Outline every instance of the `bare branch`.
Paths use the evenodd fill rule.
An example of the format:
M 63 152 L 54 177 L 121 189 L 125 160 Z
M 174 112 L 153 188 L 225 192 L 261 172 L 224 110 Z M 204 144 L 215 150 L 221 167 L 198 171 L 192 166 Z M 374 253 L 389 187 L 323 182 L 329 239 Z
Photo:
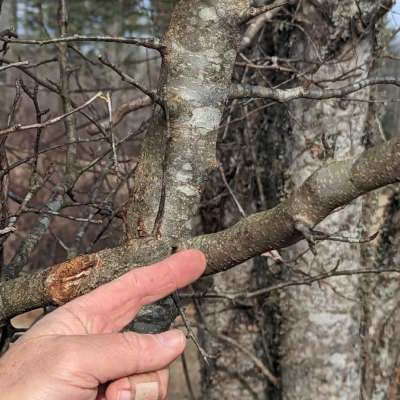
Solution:
M 93 97 L 85 103 L 69 112 L 58 117 L 49 120 L 43 123 L 38 123 L 26 126 L 22 126 L 18 124 L 11 128 L 1 131 L 0 130 L 0 135 L 7 135 L 14 132 L 19 131 L 23 131 L 33 129 L 42 129 L 55 123 L 60 121 L 77 112 L 78 112 L 87 107 L 92 103 L 99 97 L 103 94 L 100 92 Z
M 24 65 L 28 65 L 29 63 L 29 61 L 25 61 L 21 62 L 18 62 L 10 64 L 5 65 L 0 67 L 0 72 L 6 70 L 10 68 L 16 67 L 20 67 Z
M 25 212 L 30 212 L 38 214 L 47 214 L 52 215 L 63 218 L 78 222 L 84 222 L 96 224 L 102 224 L 102 220 L 95 220 L 84 218 L 70 216 L 62 214 L 61 213 L 49 210 L 39 210 L 35 208 L 25 208 Z
M 144 96 L 140 98 L 132 100 L 124 104 L 119 107 L 112 113 L 113 125 L 115 127 L 122 121 L 125 116 L 131 112 L 138 110 L 142 108 L 150 106 L 153 102 L 151 100 L 148 96 Z M 88 134 L 93 135 L 100 133 L 100 131 L 95 125 L 91 125 L 86 128 Z M 104 119 L 106 120 L 100 121 L 100 125 L 106 130 L 110 129 L 109 123 L 109 119 Z
M 155 102 L 161 106 L 163 108 L 164 108 L 164 104 L 163 99 L 154 92 L 148 89 L 146 85 L 141 83 L 137 82 L 119 69 L 115 64 L 111 63 L 106 60 L 99 54 L 98 58 L 102 64 L 106 65 L 107 66 L 113 70 L 119 75 L 120 75 L 122 80 L 134 86 L 140 90 L 148 96 Z
M 308 278 L 278 283 L 268 287 L 260 289 L 254 292 L 240 292 L 230 293 L 213 291 L 204 293 L 197 292 L 193 293 L 180 293 L 180 298 L 184 299 L 189 298 L 221 298 L 233 301 L 233 300 L 246 299 L 252 298 L 264 295 L 271 292 L 293 286 L 310 285 L 315 282 L 333 277 L 357 275 L 372 274 L 391 273 L 396 272 L 400 274 L 400 268 L 370 269 L 345 270 L 338 271 L 334 268 L 332 271 L 319 275 Z
M 276 100 L 276 101 L 281 103 L 290 101 L 295 99 L 304 98 L 308 99 L 321 100 L 333 98 L 340 98 L 372 85 L 383 84 L 390 84 L 400 86 L 400 78 L 390 77 L 371 77 L 359 81 L 339 89 L 312 89 L 302 86 L 285 90 L 283 89 L 273 89 L 265 87 L 248 85 L 234 84 L 231 85 L 230 95 L 230 99 L 252 98 L 263 98 Z
M 276 14 L 279 10 L 279 7 L 277 7 L 254 18 L 249 24 L 242 38 L 239 49 L 239 52 L 244 50 L 248 46 L 252 40 L 264 25 L 266 21 L 271 20 Z M 274 4 L 279 4 L 279 0 L 275 0 Z
M 208 260 L 206 275 L 217 273 L 231 268 L 251 258 L 272 250 L 277 250 L 296 243 L 304 237 L 296 227 L 300 221 L 304 221 L 311 229 L 328 216 L 332 211 L 349 203 L 358 197 L 368 192 L 400 180 L 400 135 L 378 146 L 371 148 L 360 155 L 343 161 L 334 161 L 325 164 L 305 181 L 296 193 L 271 210 L 251 215 L 225 231 L 188 239 L 180 244 L 179 249 L 196 248 L 204 252 Z
M 226 179 L 226 177 L 222 166 L 220 163 L 219 168 L 220 174 L 225 186 L 228 190 L 238 209 L 241 215 L 245 218 L 247 216 L 240 203 L 235 195 L 233 191 L 230 187 Z
M 198 350 L 201 355 L 206 363 L 208 364 L 208 359 L 213 359 L 213 360 L 217 359 L 220 355 L 210 355 L 206 353 L 199 343 L 194 333 L 190 323 L 186 315 L 185 310 L 181 304 L 178 292 L 173 292 L 172 297 L 177 308 L 178 309 L 183 322 L 187 330 L 187 337 L 192 339 Z
M 239 24 L 241 24 L 245 23 L 251 19 L 256 17 L 262 14 L 264 14 L 273 10 L 281 7 L 291 3 L 288 1 L 278 3 L 276 2 L 270 5 L 266 5 L 258 8 L 252 7 L 246 10 L 240 14 L 239 19 Z
M 95 36 L 76 35 L 68 37 L 62 37 L 43 40 L 34 40 L 14 38 L 4 36 L 0 36 L 0 41 L 8 43 L 31 44 L 35 44 L 40 46 L 52 44 L 71 42 L 107 42 L 127 44 L 132 44 L 145 47 L 152 49 L 158 50 L 159 52 L 163 51 L 165 47 L 161 44 L 161 40 L 157 38 L 146 38 L 124 37 L 103 35 Z
M 108 105 L 109 115 L 110 138 L 111 143 L 113 152 L 114 166 L 118 179 L 122 181 L 123 179 L 120 173 L 119 168 L 116 149 L 113 125 L 113 120 L 112 105 L 110 93 L 108 91 L 106 99 L 103 97 L 106 101 Z

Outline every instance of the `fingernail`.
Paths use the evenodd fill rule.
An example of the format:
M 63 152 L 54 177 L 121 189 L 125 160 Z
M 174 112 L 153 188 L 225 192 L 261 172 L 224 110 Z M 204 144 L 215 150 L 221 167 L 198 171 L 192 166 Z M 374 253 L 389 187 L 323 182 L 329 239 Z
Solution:
M 127 390 L 120 390 L 118 393 L 118 400 L 131 400 L 131 392 Z
M 155 335 L 161 343 L 162 343 L 167 346 L 172 347 L 176 347 L 181 345 L 183 341 L 183 336 L 184 336 L 182 332 L 178 330 L 170 330 L 165 332 Z

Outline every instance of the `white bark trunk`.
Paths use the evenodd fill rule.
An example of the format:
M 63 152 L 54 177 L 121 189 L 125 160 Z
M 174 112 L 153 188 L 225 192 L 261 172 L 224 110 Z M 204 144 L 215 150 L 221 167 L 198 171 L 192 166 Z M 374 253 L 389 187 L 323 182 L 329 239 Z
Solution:
M 283 398 L 300 400 L 314 398 L 321 400 L 336 399 L 357 400 L 360 394 L 361 376 L 359 324 L 360 306 L 357 302 L 358 277 L 341 277 L 327 280 L 311 286 L 292 287 L 286 293 L 282 293 L 281 306 L 284 319 L 283 326 L 283 347 L 282 372 Z M 297 100 L 289 108 L 298 122 L 293 121 L 292 134 L 287 143 L 292 187 L 295 191 L 303 181 L 322 164 L 321 157 L 322 153 L 321 134 L 324 133 L 332 139 L 338 135 L 336 158 L 341 159 L 361 153 L 364 149 L 363 143 L 364 131 L 368 108 L 367 103 L 338 100 L 317 102 Z M 324 242 L 317 245 L 318 256 L 314 257 L 310 251 L 295 264 L 306 274 L 315 275 L 333 268 L 339 260 L 341 269 L 355 269 L 359 267 L 360 259 L 360 246 L 341 243 Z M 318 226 L 317 230 L 331 233 L 338 232 L 346 236 L 360 236 L 362 229 L 362 199 L 358 199 L 342 211 L 331 216 Z M 351 62 L 340 64 L 344 71 L 366 61 L 370 54 L 370 42 L 364 39 L 356 49 L 356 53 Z M 328 79 L 343 73 L 340 67 L 336 65 L 321 68 L 314 80 Z M 283 252 L 284 259 L 292 259 L 308 248 L 305 241 Z M 296 54 L 316 55 L 305 39 L 297 45 Z M 368 89 L 357 94 L 357 98 L 368 98 Z M 351 40 L 346 47 L 352 45 Z

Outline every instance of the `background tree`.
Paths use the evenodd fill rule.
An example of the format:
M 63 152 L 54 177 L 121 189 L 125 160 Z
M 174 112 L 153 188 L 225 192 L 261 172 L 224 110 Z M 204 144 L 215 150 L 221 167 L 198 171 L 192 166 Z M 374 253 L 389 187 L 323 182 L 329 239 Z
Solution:
M 17 39 L 15 32 L 3 31 L 4 53 L 25 42 L 33 55 L 39 47 L 53 63 L 55 54 L 45 49 L 56 48 L 59 73 L 49 69 L 48 80 L 22 65 L 14 66 L 38 83 L 39 93 L 19 81 L 17 91 L 26 93 L 35 106 L 37 126 L 33 155 L 9 166 L 3 138 L 2 175 L 2 244 L 16 239 L 16 222 L 28 212 L 38 213 L 40 218 L 3 265 L 1 289 L 2 352 L 16 336 L 9 319 L 29 309 L 62 304 L 138 266 L 146 265 L 188 247 L 200 248 L 208 258 L 207 278 L 181 296 L 195 299 L 202 343 L 208 353 L 222 353 L 221 357 L 203 370 L 203 394 L 205 398 L 328 398 L 393 398 L 397 387 L 396 297 L 398 289 L 396 254 L 397 189 L 394 185 L 368 196 L 370 191 L 399 181 L 398 139 L 386 135 L 382 125 L 381 97 L 388 95 L 377 91 L 375 84 L 398 84 L 398 78 L 381 75 L 383 61 L 391 57 L 386 49 L 394 35 L 380 28 L 383 15 L 391 8 L 393 2 L 300 1 L 269 8 L 239 0 L 231 2 L 178 1 L 168 30 L 161 40 L 131 38 L 141 34 L 134 8 L 121 1 L 116 5 L 105 1 L 94 13 L 88 1 L 84 13 L 79 1 L 69 3 L 71 25 L 67 33 L 67 9 L 64 0 L 58 5 L 59 40 L 47 38 L 57 36 L 53 5 L 26 3 L 33 19 Z M 22 270 L 42 245 L 52 217 L 61 213 L 76 219 L 81 207 L 86 207 L 84 219 L 71 245 L 53 234 L 68 255 L 55 266 L 26 276 Z M 107 120 L 108 107 L 115 108 L 105 95 L 76 97 L 71 85 L 75 78 L 78 94 L 86 93 L 80 81 L 83 73 L 84 82 L 102 90 L 108 78 L 114 91 L 119 77 L 149 96 L 124 104 Z M 162 64 L 156 93 L 131 78 L 140 79 L 125 67 L 136 55 L 129 43 L 143 46 L 161 54 Z M 66 140 L 66 158 L 55 157 L 52 176 L 48 161 L 39 159 L 40 142 L 53 127 L 51 118 L 42 127 L 42 110 L 49 105 L 53 115 L 73 113 L 63 118 L 65 132 L 57 140 Z M 172 300 L 168 299 L 143 311 L 129 328 L 148 333 L 168 328 L 178 312 Z M 113 127 L 127 112 L 152 104 L 153 113 L 148 122 L 120 138 Z M 9 211 L 7 195 L 11 171 L 30 161 L 29 177 L 13 185 L 28 187 L 22 194 L 8 194 L 18 206 Z M 136 159 L 135 146 L 125 146 L 128 140 L 147 130 L 135 168 L 128 158 Z M 138 4 L 137 9 L 151 20 L 154 12 L 169 13 L 158 3 Z M 56 100 L 40 98 L 45 89 L 61 97 L 63 108 L 54 113 Z M 23 129 L 8 122 L 1 136 L 13 138 Z M 38 204 L 31 202 L 49 187 L 49 198 Z M 359 246 L 357 237 L 368 243 L 379 228 L 383 231 L 375 242 Z M 98 214 L 104 219 L 101 227 L 87 229 Z M 2 59 L 8 75 L 16 55 Z M 107 21 L 107 28 L 91 23 L 83 16 L 92 14 L 94 21 Z M 90 66 L 98 50 L 103 54 L 96 66 Z M 90 136 L 78 137 L 79 127 L 86 127 Z M 72 68 L 84 57 L 85 71 Z M 97 243 L 107 229 L 108 243 Z M 332 235 L 312 231 L 321 222 L 317 230 L 339 233 Z M 305 237 L 306 241 L 277 253 Z M 153 56 L 146 52 L 148 71 Z M 122 206 L 131 191 L 126 213 Z M 14 123 L 23 123 L 12 110 Z M 118 248 L 119 229 L 125 228 Z M 150 73 L 147 85 L 155 86 Z M 111 12 L 118 8 L 121 20 Z M 153 26 L 153 34 L 164 31 Z M 315 246 L 315 241 L 331 239 Z M 313 286 L 298 286 L 317 281 Z M 129 181 L 135 175 L 132 190 Z

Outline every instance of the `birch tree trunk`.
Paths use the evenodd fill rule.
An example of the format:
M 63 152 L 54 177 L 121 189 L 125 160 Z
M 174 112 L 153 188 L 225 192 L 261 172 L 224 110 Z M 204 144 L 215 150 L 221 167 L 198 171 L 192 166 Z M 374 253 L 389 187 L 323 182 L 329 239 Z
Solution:
M 362 383 L 361 370 L 363 365 L 361 352 L 360 323 L 362 306 L 358 294 L 359 278 L 351 277 L 324 281 L 317 285 L 290 288 L 281 298 L 281 308 L 283 317 L 282 360 L 283 399 L 360 399 Z M 368 112 L 368 103 L 362 102 L 337 100 L 318 103 L 302 99 L 291 104 L 288 111 L 291 115 L 291 133 L 287 137 L 286 155 L 291 177 L 289 186 L 295 191 L 310 172 L 318 168 L 325 158 L 321 144 L 321 134 L 325 133 L 331 141 L 337 139 L 336 158 L 341 159 L 362 153 L 368 135 L 365 131 Z M 335 50 L 337 54 L 352 53 L 352 61 L 321 67 L 313 77 L 314 81 L 329 81 L 356 67 L 365 63 L 370 59 L 375 43 L 375 30 L 361 39 L 353 25 L 360 13 L 354 2 L 304 2 L 298 13 L 298 20 L 313 21 L 319 30 L 307 30 L 309 37 L 296 32 L 293 41 L 296 45 L 292 47 L 292 57 L 302 58 L 327 57 L 323 54 L 316 54 L 313 44 L 319 41 L 319 49 L 330 49 L 337 38 L 341 38 Z M 297 265 L 305 273 L 313 275 L 332 269 L 339 262 L 341 268 L 348 269 L 358 268 L 362 263 L 360 245 L 343 244 L 324 242 L 317 246 L 318 256 L 314 257 L 310 251 L 300 258 Z M 342 232 L 345 236 L 362 235 L 364 229 L 362 207 L 363 199 L 359 198 L 341 211 L 330 216 L 318 225 L 318 230 L 326 232 Z M 294 259 L 308 248 L 302 243 L 282 252 L 284 259 Z M 360 100 L 369 99 L 369 90 L 357 95 Z M 359 73 L 366 77 L 370 68 L 367 64 Z M 371 9 L 363 9 L 370 14 Z

